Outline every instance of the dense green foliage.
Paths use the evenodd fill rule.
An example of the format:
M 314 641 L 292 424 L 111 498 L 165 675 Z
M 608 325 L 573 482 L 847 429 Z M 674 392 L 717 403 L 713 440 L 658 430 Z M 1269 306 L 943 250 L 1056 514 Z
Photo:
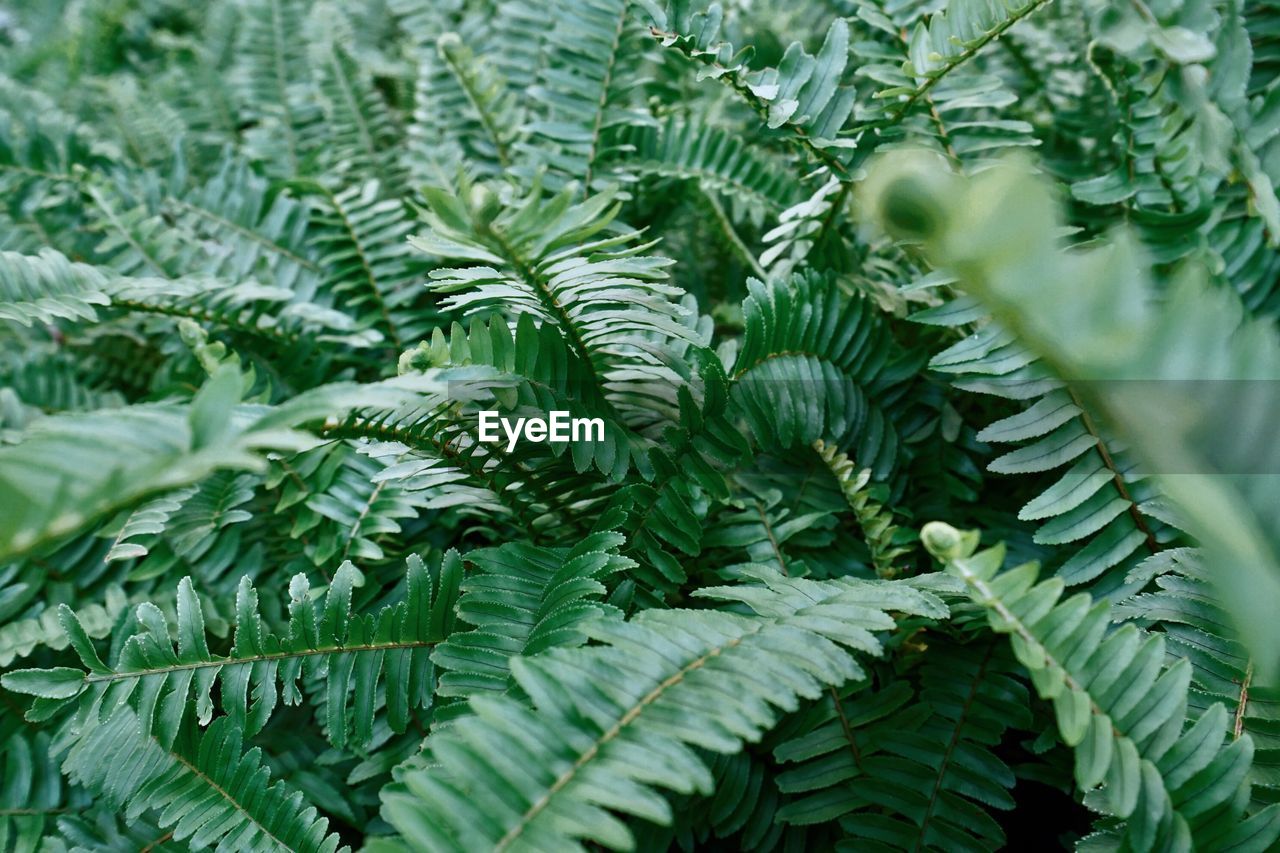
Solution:
M 227 0 L 0 2 L 0 850 L 981 850 L 1270 851 L 1280 845 L 1280 282 L 1280 7 L 1271 0 L 676 0 Z M 480 411 L 516 418 L 563 410 L 604 423 L 603 441 L 481 441 Z

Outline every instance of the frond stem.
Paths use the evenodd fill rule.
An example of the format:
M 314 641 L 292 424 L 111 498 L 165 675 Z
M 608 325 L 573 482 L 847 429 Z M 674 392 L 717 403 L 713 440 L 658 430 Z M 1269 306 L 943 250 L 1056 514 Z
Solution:
M 976 673 L 970 684 L 969 689 L 958 715 L 946 747 L 937 767 L 937 775 L 922 817 L 913 853 L 919 853 L 923 847 L 929 823 L 935 814 L 935 810 L 952 756 L 958 744 L 970 711 L 977 694 L 979 685 L 985 676 L 987 668 L 996 648 L 996 643 L 989 644 Z
M 376 302 L 381 317 L 396 350 L 402 350 L 404 346 L 395 322 L 392 317 L 362 242 L 357 233 L 345 207 L 333 192 L 322 185 L 316 185 L 328 200 L 332 209 L 336 212 L 359 260 L 371 294 Z
M 302 256 L 254 231 L 204 208 L 179 198 L 172 198 L 168 200 L 183 210 L 210 221 L 260 245 L 272 252 L 310 271 L 319 271 L 319 266 L 315 262 Z
M 860 772 L 864 770 L 861 752 L 858 746 L 850 723 L 835 688 L 831 687 L 828 689 L 833 701 L 835 708 L 844 736 L 848 743 L 855 765 Z
M 759 515 L 764 529 L 773 551 L 779 563 L 783 576 L 789 576 L 788 564 L 776 538 L 771 524 L 763 506 L 759 501 L 753 502 Z
M 1248 661 L 1242 681 L 1233 721 L 1233 739 L 1238 740 L 1244 732 L 1244 719 L 1249 699 L 1249 690 L 1253 675 L 1254 663 L 1252 657 Z
M 87 674 L 84 683 L 113 682 L 181 671 L 249 665 L 257 662 L 309 657 L 321 655 L 382 651 L 428 647 L 436 645 L 438 641 L 404 641 L 367 644 L 343 647 L 329 647 L 261 654 L 242 658 L 231 658 L 208 661 L 200 661 L 126 672 L 113 672 L 109 674 Z
M 583 186 L 584 198 L 589 196 L 594 167 L 602 131 L 604 115 L 609 96 L 609 90 L 617 63 L 621 40 L 631 2 L 625 2 L 621 5 L 615 28 L 599 96 L 594 116 Z
M 1155 553 L 1161 550 L 1153 532 L 1129 492 L 1122 475 L 1087 409 L 1075 390 L 1068 385 L 1067 389 L 1074 405 L 1080 410 L 1082 424 L 1094 439 L 1103 462 L 1112 475 L 1112 479 L 1120 496 L 1128 503 L 1128 512 L 1137 527 L 1145 536 L 1145 543 L 1151 552 Z
M 1026 6 L 972 42 L 962 51 L 949 59 L 946 63 L 909 94 L 897 109 L 884 118 L 875 120 L 855 128 L 856 132 L 896 125 L 904 118 L 915 104 L 958 67 L 966 63 L 975 56 L 992 41 L 998 38 L 1005 32 L 1053 0 L 1034 0 Z
M 711 650 L 691 662 L 663 681 L 642 698 L 615 723 L 598 737 L 593 744 L 580 754 L 571 767 L 564 771 L 540 798 L 530 806 L 517 822 L 497 843 L 494 848 L 495 853 L 505 850 L 520 836 L 531 820 L 547 807 L 555 795 L 574 779 L 576 774 L 599 754 L 600 750 L 611 742 L 649 706 L 669 689 L 682 681 L 689 674 L 724 652 L 740 644 L 749 634 L 745 634 Z M 758 632 L 761 628 L 757 627 L 751 633 Z

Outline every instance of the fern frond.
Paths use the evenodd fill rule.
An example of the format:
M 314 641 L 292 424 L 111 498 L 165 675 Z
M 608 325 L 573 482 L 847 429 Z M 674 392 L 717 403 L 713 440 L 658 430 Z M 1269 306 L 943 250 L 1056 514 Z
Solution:
M 308 563 L 319 567 L 353 558 L 365 565 L 385 560 L 386 556 L 378 542 L 400 532 L 402 520 L 416 518 L 424 500 L 410 492 L 407 486 L 389 473 L 386 465 L 359 447 L 338 441 L 273 461 L 265 485 L 280 492 L 274 511 L 292 520 L 288 536 L 300 542 Z
M 175 574 L 184 569 L 196 577 L 202 589 L 226 589 L 219 582 L 230 568 L 248 571 L 254 562 L 261 560 L 260 549 L 249 548 L 245 543 L 245 525 L 254 518 L 250 504 L 261 481 L 260 475 L 231 471 L 218 471 L 193 488 L 190 495 L 181 498 L 181 504 L 170 513 L 166 507 L 147 504 L 130 516 L 107 555 L 107 559 L 137 559 L 129 568 L 129 579 L 136 580 Z M 113 529 L 108 523 L 103 532 Z
M 149 810 L 158 812 L 160 827 L 171 827 L 173 837 L 196 847 L 212 847 L 219 851 L 250 849 L 289 850 L 335 853 L 339 849 L 340 837 L 327 831 L 328 823 L 297 793 L 278 781 L 272 785 L 259 748 L 243 752 L 243 736 L 229 718 L 221 718 L 201 733 L 188 722 L 167 745 L 139 729 L 139 721 L 131 709 L 122 706 L 101 722 L 91 716 L 81 722 L 78 737 L 68 753 L 63 769 L 75 782 L 97 792 L 124 811 L 126 818 L 136 819 Z
M 357 421 L 334 425 L 329 434 L 362 436 L 385 443 L 370 449 L 370 454 L 397 460 L 377 480 L 392 481 L 427 498 L 426 507 L 455 507 L 468 512 L 483 507 L 500 518 L 509 516 L 531 534 L 559 527 L 563 517 L 554 510 L 556 502 L 576 492 L 583 501 L 595 483 L 585 478 L 576 483 L 566 478 L 569 470 L 582 475 L 593 468 L 614 482 L 621 479 L 634 465 L 643 468 L 646 443 L 616 420 L 584 365 L 576 359 L 556 326 L 537 326 L 529 315 L 522 315 L 513 331 L 502 317 L 473 318 L 468 330 L 455 323 L 447 336 L 437 328 L 430 339 L 402 356 L 401 371 L 448 377 L 448 394 L 433 405 L 418 405 L 401 411 L 367 412 Z M 510 447 L 503 441 L 481 440 L 478 424 L 479 412 L 489 410 L 509 418 L 528 417 L 555 410 L 602 418 L 605 433 L 599 441 Z
M 749 279 L 750 296 L 744 303 L 745 334 L 733 366 L 733 399 L 759 441 L 767 446 L 794 447 L 821 439 L 852 448 L 878 479 L 886 479 L 895 465 L 899 443 L 892 424 L 875 401 L 881 376 L 893 354 L 892 339 L 867 299 L 844 297 L 828 277 L 797 275 L 790 282 L 767 285 Z
M 664 342 L 703 342 L 683 321 L 689 311 L 675 299 L 683 292 L 667 283 L 668 259 L 640 254 L 653 244 L 638 244 L 639 232 L 609 233 L 618 208 L 612 192 L 600 193 L 581 203 L 573 203 L 571 188 L 544 202 L 536 186 L 526 198 L 497 212 L 492 195 L 471 210 L 460 200 L 439 191 L 428 191 L 425 219 L 431 230 L 411 239 L 415 246 L 431 255 L 474 262 L 472 266 L 432 271 L 432 289 L 448 295 L 441 307 L 470 314 L 501 308 L 515 317 L 528 314 L 561 330 L 574 356 L 589 369 L 590 383 L 617 407 L 626 409 L 626 392 L 673 395 L 674 376 L 664 358 Z M 647 388 L 638 387 L 641 379 L 651 380 Z
M 1265 615 L 1280 598 L 1280 483 L 1274 445 L 1258 427 L 1280 409 L 1275 377 L 1280 375 L 1280 339 L 1268 323 L 1245 319 L 1235 294 L 1206 287 L 1191 270 L 1158 306 L 1150 299 L 1147 269 L 1132 256 L 1126 243 L 1070 254 L 1058 248 L 1056 211 L 1046 189 L 1014 166 L 995 170 L 972 182 L 931 170 L 930 165 L 907 156 L 884 166 L 869 196 L 877 213 L 895 231 L 923 241 L 934 260 L 959 272 L 967 288 L 993 308 L 998 322 L 1047 359 L 1056 371 L 1078 389 L 1148 463 L 1164 493 L 1174 501 L 1187 530 L 1205 543 L 1212 560 L 1237 569 L 1221 591 L 1250 645 L 1271 649 L 1277 626 Z M 984 226 L 1016 229 L 1011 249 L 965 238 Z M 1042 272 L 1034 289 L 1022 273 L 1030 263 Z
M 1217 600 L 1212 576 L 1197 548 L 1169 549 L 1142 562 L 1131 573 L 1135 582 L 1154 582 L 1156 588 L 1115 605 L 1112 618 L 1163 631 L 1171 663 L 1183 657 L 1192 664 L 1192 690 L 1189 695 L 1189 706 L 1203 713 L 1212 703 L 1220 703 L 1230 711 L 1227 722 L 1232 738 L 1248 733 L 1255 743 L 1255 753 L 1250 769 L 1253 801 L 1263 803 L 1280 801 L 1280 750 L 1276 722 L 1280 714 L 1280 697 L 1275 689 L 1255 680 L 1255 665 L 1247 649 L 1235 638 L 1229 617 Z
M 479 176 L 497 176 L 510 169 L 512 152 L 524 123 L 521 106 L 505 82 L 487 63 L 477 58 L 455 33 L 446 33 L 439 38 L 433 50 L 419 55 L 412 124 L 407 129 L 409 160 L 406 165 L 411 174 L 432 185 L 448 184 L 465 165 Z
M 207 725 L 213 713 L 212 689 L 217 685 L 221 704 L 235 730 L 255 735 L 269 719 L 279 698 L 289 705 L 302 701 L 297 679 L 305 673 L 319 673 L 326 681 L 327 730 L 335 747 L 370 740 L 379 686 L 384 684 L 388 723 L 393 731 L 404 731 L 412 711 L 431 702 L 430 648 L 450 634 L 460 568 L 455 558 L 446 562 L 438 579 L 433 579 L 419 557 L 409 557 L 404 600 L 372 616 L 351 615 L 351 594 L 360 574 L 349 562 L 339 568 L 322 601 L 310 599 L 307 577 L 298 574 L 291 581 L 288 632 L 271 635 L 259 614 L 258 595 L 246 576 L 236 592 L 234 642 L 228 655 L 216 655 L 209 650 L 202 609 L 188 577 L 178 585 L 175 649 L 165 617 L 152 604 L 139 605 L 136 618 L 140 630 L 125 641 L 114 668 L 104 665 L 72 610 L 64 607 L 58 616 L 85 668 L 77 686 L 67 673 L 77 670 L 17 670 L 4 675 L 3 684 L 9 689 L 78 703 L 83 715 L 106 714 L 126 704 L 138 714 L 135 723 L 143 737 L 154 737 L 162 748 L 172 747 L 192 704 L 199 724 Z M 57 689 L 50 692 L 41 686 L 46 679 L 56 679 Z
M 315 440 L 291 427 L 317 420 L 367 401 L 371 405 L 400 405 L 413 394 L 403 382 L 369 386 L 331 386 L 300 395 L 281 408 L 251 411 L 236 409 L 243 388 L 240 374 L 234 367 L 221 368 L 200 390 L 189 405 L 165 404 L 141 405 L 85 414 L 64 414 L 34 422 L 18 444 L 0 448 L 0 502 L 14 509 L 0 518 L 0 559 L 11 559 L 74 532 L 110 513 L 128 507 L 138 500 L 194 483 L 218 469 L 260 469 L 266 449 L 299 450 Z M 92 463 L 92 459 L 112 461 L 110 465 Z
M 601 162 L 610 155 L 608 139 L 627 125 L 644 125 L 652 122 L 646 111 L 635 105 L 635 93 L 642 83 L 646 64 L 643 60 L 644 40 L 635 23 L 632 0 L 555 0 L 551 11 L 560 23 L 549 31 L 543 49 L 548 55 L 538 83 L 529 93 L 542 104 L 543 114 L 528 125 L 533 137 L 529 145 L 541 144 L 547 151 L 539 153 L 549 168 L 549 187 L 558 190 L 565 180 L 581 180 L 584 192 L 590 194 L 604 188 L 598 180 Z
M 913 533 L 895 525 L 893 512 L 886 505 L 888 495 L 883 483 L 871 484 L 871 471 L 868 467 L 856 472 L 856 466 L 848 456 L 818 440 L 813 447 L 835 479 L 861 530 L 869 551 L 872 565 L 879 577 L 891 579 L 901 571 L 893 563 L 900 557 L 910 551 L 909 543 L 915 538 Z
M 124 521 L 114 539 L 105 560 L 109 562 L 145 556 L 149 548 L 133 540 L 138 537 L 163 533 L 169 521 L 197 491 L 197 487 L 190 486 L 154 499 L 133 510 Z
M 810 55 L 799 42 L 791 43 L 777 68 L 750 69 L 750 50 L 738 51 L 728 42 L 718 41 L 724 13 L 719 4 L 712 4 L 706 12 L 692 13 L 682 4 L 674 4 L 664 12 L 654 4 L 647 4 L 654 21 L 650 31 L 663 47 L 673 48 L 703 67 L 700 76 L 720 80 L 737 92 L 759 115 L 769 129 L 784 128 L 790 140 L 842 181 L 853 179 L 847 164 L 849 140 L 838 137 L 854 108 L 854 89 L 842 82 L 849 55 L 849 29 L 846 20 L 838 18 L 832 23 L 817 55 Z
M 0 252 L 0 293 L 8 300 L 0 303 L 0 316 L 28 325 L 59 320 L 100 321 L 97 306 L 130 315 L 171 317 L 210 325 L 217 330 L 246 338 L 249 347 L 269 355 L 281 355 L 301 361 L 316 341 L 341 342 L 360 349 L 380 339 L 376 330 L 360 329 L 348 315 L 307 302 L 296 301 L 293 292 L 248 281 L 237 284 L 196 276 L 178 281 L 164 278 L 119 276 L 87 264 L 70 262 L 49 248 L 36 257 Z
M 433 734 L 427 743 L 436 766 L 406 772 L 384 796 L 385 815 L 414 844 L 443 850 L 537 846 L 580 851 L 587 840 L 615 849 L 629 848 L 633 835 L 611 811 L 640 816 L 662 824 L 671 818 L 670 804 L 654 789 L 709 792 L 713 777 L 691 746 L 729 754 L 756 737 L 786 709 L 795 709 L 801 697 L 816 698 L 823 685 L 840 684 L 863 673 L 848 649 L 878 655 L 881 647 L 874 633 L 894 627 L 886 609 L 938 618 L 946 612 L 939 601 L 908 587 L 855 581 L 813 582 L 767 575 L 757 584 L 699 590 L 701 597 L 743 602 L 755 616 L 709 611 L 648 610 L 626 623 L 610 620 L 592 622 L 582 629 L 604 645 L 579 649 L 558 649 L 512 662 L 516 683 L 533 700 L 537 714 L 510 698 L 472 698 L 473 715 Z M 521 755 L 526 772 L 514 777 L 506 771 L 511 754 Z
M 1280 838 L 1280 804 L 1245 819 L 1248 796 L 1247 773 L 1253 754 L 1252 740 L 1244 735 L 1224 746 L 1227 712 L 1215 703 L 1188 728 L 1186 718 L 1191 666 L 1184 659 L 1168 666 L 1161 634 L 1145 634 L 1131 625 L 1109 633 L 1110 607 L 1105 601 L 1095 603 L 1083 592 L 1059 602 L 1064 586 L 1058 578 L 1036 583 L 1037 565 L 1030 563 L 1000 573 L 1005 550 L 1001 545 L 976 553 L 977 532 L 962 534 L 944 524 L 931 522 L 921 534 L 926 546 L 966 583 L 974 601 L 985 608 L 993 631 L 1010 635 L 1015 655 L 1030 672 L 1040 697 L 1052 700 L 1062 740 L 1075 749 L 1076 782 L 1088 792 L 1106 783 L 1091 803 L 1123 822 L 1124 843 L 1136 850 L 1195 848 L 1266 850 Z
M 578 626 L 611 610 L 600 602 L 606 590 L 601 580 L 634 564 L 616 553 L 624 538 L 616 533 L 593 534 L 569 549 L 549 549 L 513 544 L 467 552 L 463 560 L 475 571 L 462 585 L 456 616 L 473 629 L 454 632 L 432 652 L 432 660 L 443 669 L 436 695 L 462 698 L 508 691 L 514 683 L 510 673 L 510 660 L 556 647 L 582 645 L 587 639 Z
M 991 641 L 943 649 L 920 669 L 920 689 L 915 696 L 906 679 L 893 681 L 880 690 L 856 692 L 846 697 L 832 694 L 804 715 L 803 734 L 775 747 L 775 757 L 789 765 L 778 777 L 779 789 L 793 798 L 779 810 L 782 820 L 805 824 L 837 819 L 850 838 L 839 846 L 850 850 L 882 845 L 887 849 L 932 850 L 986 850 L 1004 845 L 1004 831 L 986 809 L 1012 808 L 1013 771 L 993 752 L 1008 728 L 1030 725 L 1027 689 L 1009 674 L 1013 663 Z
M 325 108 L 325 145 L 322 158 L 331 166 L 322 172 L 323 180 L 340 174 L 350 182 L 369 181 L 380 187 L 395 187 L 403 180 L 395 153 L 400 141 L 400 132 L 387 105 L 366 70 L 353 59 L 345 47 L 336 43 L 328 43 L 314 51 L 313 61 L 319 72 L 318 88 Z
M 13 354 L 8 358 L 0 357 L 0 376 L 5 388 L 25 404 L 38 409 L 44 414 L 72 411 L 87 411 L 104 408 L 115 408 L 125 404 L 125 399 L 118 391 L 103 387 L 87 376 L 83 364 L 69 353 L 51 347 L 45 348 L 30 341 L 22 352 Z M 59 262 L 52 257 L 48 260 L 56 266 Z M 26 256 L 29 263 L 40 259 Z M 0 268 L 4 268 L 4 262 L 0 260 Z
M 382 198 L 378 182 L 368 182 L 335 192 L 318 185 L 307 185 L 318 227 L 310 238 L 324 273 L 322 288 L 332 293 L 343 306 L 355 313 L 363 326 L 378 329 L 398 351 L 431 326 L 431 317 L 413 309 L 420 285 L 421 271 L 404 239 L 413 229 L 400 199 Z
M 255 174 L 245 161 L 228 156 L 213 177 L 183 197 L 166 198 L 164 204 L 189 230 L 192 240 L 203 239 L 220 247 L 203 270 L 208 275 L 234 281 L 257 278 L 266 284 L 291 290 L 301 296 L 313 295 L 318 266 L 306 249 L 305 240 L 308 227 L 308 212 L 305 205 L 275 188 L 265 179 Z M 188 274 L 196 270 L 187 266 Z
M 51 853 L 135 853 L 139 850 L 147 850 L 156 853 L 182 853 L 189 849 L 187 845 L 174 841 L 168 831 L 160 829 L 152 819 L 142 816 L 130 821 L 123 820 L 116 812 L 102 804 L 88 811 L 73 815 L 67 814 L 59 816 L 56 821 L 56 834 L 46 835 L 43 840 L 44 848 Z
M 300 37 L 306 18 L 306 4 L 300 0 L 251 0 L 241 5 L 243 10 L 234 76 L 243 93 L 241 100 L 259 124 L 248 133 L 250 147 L 279 175 L 286 177 L 300 176 L 313 153 L 313 128 L 321 114 L 313 92 L 313 81 L 306 40 Z
M 67 794 L 58 766 L 56 749 L 52 747 L 50 734 L 43 732 L 31 734 L 17 732 L 0 741 L 0 776 L 3 780 L 0 790 L 0 840 L 5 850 L 33 851 L 38 849 L 47 826 L 62 812 L 66 810 Z
M 911 82 L 878 92 L 877 97 L 898 99 L 887 117 L 873 121 L 871 126 L 894 123 L 906 115 L 959 67 L 973 58 L 992 41 L 1046 4 L 1049 0 L 1015 0 L 1005 3 L 994 4 L 971 0 L 950 0 L 945 9 L 916 24 L 907 46 L 908 58 L 902 69 Z
M 1017 401 L 1027 408 L 990 424 L 977 433 L 976 439 L 990 443 L 1020 445 L 988 462 L 989 471 L 1011 475 L 1052 475 L 1053 479 L 1018 511 L 1020 520 L 1042 522 L 1033 539 L 1039 544 L 1072 548 L 1057 573 L 1069 585 L 1091 584 L 1096 591 L 1124 595 L 1124 575 L 1137 561 L 1160 550 L 1176 532 L 1158 519 L 1151 508 L 1160 493 L 1115 437 L 1108 434 L 1079 394 L 1066 383 L 1055 380 L 1044 364 L 996 322 L 988 322 L 974 333 L 931 358 L 930 367 L 953 376 L 957 388 Z M 923 320 L 940 326 L 965 315 L 931 311 Z
M 38 648 L 61 650 L 67 648 L 69 639 L 60 622 L 58 608 L 50 607 L 35 615 L 14 619 L 6 619 L 0 626 L 0 667 L 9 667 L 15 659 L 28 657 Z M 128 610 L 129 600 L 119 586 L 110 586 L 107 590 L 101 603 L 93 603 L 75 608 L 75 613 L 87 635 L 95 639 L 105 638 L 115 626 L 119 617 Z
M 90 80 L 88 84 L 95 96 L 93 100 L 99 131 L 116 144 L 123 155 L 142 167 L 163 167 L 183 153 L 184 146 L 189 141 L 185 124 L 174 109 L 150 93 L 140 77 L 118 75 Z
M 27 326 L 37 323 L 49 323 L 57 319 L 76 320 L 94 320 L 98 318 L 94 307 L 111 304 L 107 295 L 108 277 L 94 267 L 72 263 L 54 250 L 44 250 L 39 255 L 31 256 L 10 252 L 0 252 L 0 314 L 0 318 Z
M 239 378 L 233 370 L 211 379 L 190 407 L 140 406 L 91 414 L 50 417 L 33 424 L 19 444 L 0 449 L 0 500 L 11 509 L 0 522 L 0 554 L 9 559 L 70 533 L 110 511 L 126 506 L 139 498 L 193 482 L 221 467 L 251 467 L 257 463 L 257 448 L 296 445 L 297 436 L 277 431 L 257 432 L 251 424 L 235 422 L 230 406 L 239 400 Z M 92 458 L 114 460 L 110 467 L 85 461 Z
M 758 223 L 767 215 L 777 215 L 790 206 L 796 195 L 793 183 L 779 162 L 752 148 L 724 129 L 698 122 L 681 122 L 671 119 L 661 127 L 629 126 L 620 132 L 616 160 L 619 168 L 642 176 L 697 182 L 701 188 L 727 200 L 734 219 Z

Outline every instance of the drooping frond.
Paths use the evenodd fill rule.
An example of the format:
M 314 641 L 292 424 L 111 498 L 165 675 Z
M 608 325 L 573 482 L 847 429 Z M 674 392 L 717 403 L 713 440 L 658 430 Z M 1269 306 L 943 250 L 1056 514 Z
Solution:
M 10 509 L 0 520 L 0 557 L 10 559 L 78 530 L 109 513 L 131 505 L 137 500 L 196 482 L 216 470 L 261 468 L 263 452 L 269 449 L 300 449 L 314 440 L 290 427 L 314 420 L 332 411 L 346 412 L 355 400 L 395 405 L 411 394 L 403 383 L 359 388 L 336 386 L 304 394 L 280 409 L 237 409 L 242 391 L 241 377 L 234 367 L 221 369 L 202 388 L 189 405 L 161 404 L 134 406 L 77 416 L 65 415 L 40 419 L 25 432 L 20 443 L 0 448 L 0 502 Z M 110 465 L 87 460 L 111 460 Z
M 1002 545 L 975 553 L 978 532 L 964 534 L 934 521 L 921 534 L 926 546 L 966 583 L 975 602 L 986 608 L 993 631 L 1009 635 L 1017 658 L 1031 673 L 1039 696 L 1052 701 L 1062 740 L 1075 749 L 1075 778 L 1083 790 L 1091 791 L 1106 783 L 1095 796 L 1096 807 L 1123 822 L 1117 831 L 1132 850 L 1193 848 L 1267 850 L 1280 838 L 1280 803 L 1245 819 L 1252 740 L 1245 734 L 1225 745 L 1227 710 L 1214 704 L 1193 723 L 1186 719 L 1191 666 L 1185 659 L 1167 663 L 1162 634 L 1146 634 L 1130 624 L 1110 633 L 1110 606 L 1081 592 L 1059 602 L 1065 585 L 1058 578 L 1036 583 L 1037 565 L 1031 562 L 1001 573 L 1005 553 Z
M 0 318 L 27 326 L 37 323 L 48 323 L 58 319 L 96 319 L 97 315 L 93 306 L 109 305 L 110 301 L 106 293 L 108 278 L 93 267 L 73 264 L 60 254 L 47 250 L 40 255 L 32 256 L 9 252 L 0 253 L 0 297 Z
M 1057 572 L 1068 585 L 1091 584 L 1100 592 L 1123 593 L 1125 573 L 1141 559 L 1157 552 L 1172 531 L 1158 517 L 1158 490 L 1114 437 L 1108 433 L 1075 389 L 1054 377 L 1046 365 L 994 320 L 932 358 L 930 367 L 951 375 L 959 388 L 1016 401 L 1026 408 L 983 427 L 976 439 L 998 445 L 1017 445 L 988 462 L 988 470 L 1001 474 L 1045 477 L 1043 488 L 1018 511 L 1019 519 L 1041 523 L 1033 538 L 1039 544 L 1073 548 Z M 950 305 L 928 310 L 917 320 L 937 325 L 951 325 L 966 316 L 962 305 L 969 297 L 959 297 Z
M 19 444 L 0 449 L 0 501 L 8 508 L 0 524 L 0 554 L 8 559 L 73 532 L 106 513 L 151 494 L 186 485 L 218 469 L 256 466 L 261 448 L 295 446 L 299 437 L 279 430 L 256 431 L 252 421 L 233 417 L 231 406 L 239 401 L 240 380 L 233 370 L 211 380 L 189 407 L 139 406 L 74 417 L 51 417 L 32 424 Z M 88 462 L 94 458 L 113 460 L 110 466 Z
M 366 437 L 382 443 L 369 448 L 370 455 L 396 460 L 377 480 L 396 483 L 426 499 L 425 506 L 484 510 L 496 518 L 508 515 L 528 531 L 558 527 L 552 494 L 568 496 L 554 480 L 568 469 L 582 474 L 592 469 L 616 482 L 634 466 L 642 466 L 647 444 L 617 421 L 586 366 L 575 357 L 556 326 L 535 324 L 530 315 L 522 315 L 513 331 L 502 317 L 474 318 L 467 329 L 455 323 L 447 336 L 437 328 L 430 339 L 401 356 L 401 372 L 447 377 L 447 395 L 432 405 L 417 405 L 399 410 L 363 413 L 358 420 L 333 425 L 328 434 Z M 604 431 L 591 442 L 511 445 L 509 436 L 481 437 L 479 414 L 486 410 L 514 420 L 556 410 L 579 416 L 599 416 Z M 592 483 L 566 484 L 579 492 Z
M 106 557 L 106 562 L 145 556 L 149 549 L 137 541 L 139 537 L 158 534 L 164 532 L 170 520 L 198 491 L 197 486 L 188 486 L 151 500 L 130 512 L 113 540 L 111 548 Z
M 84 263 L 74 263 L 49 248 L 35 256 L 0 252 L 0 286 L 3 290 L 0 315 L 26 326 L 58 320 L 98 320 L 101 315 L 95 306 L 135 315 L 153 315 L 192 320 L 253 339 L 266 346 L 304 352 L 312 336 L 321 340 L 340 341 L 361 348 L 379 339 L 376 331 L 358 329 L 348 315 L 309 303 L 294 301 L 294 293 L 281 287 L 261 285 L 249 280 L 239 283 L 198 276 L 179 281 L 156 277 L 116 276 Z
M 397 534 L 416 517 L 424 501 L 387 474 L 387 465 L 365 448 L 344 442 L 335 442 L 277 461 L 267 482 L 280 487 L 281 495 L 275 510 L 293 518 L 289 536 L 299 541 L 311 565 L 322 566 L 351 559 L 366 564 L 385 560 L 387 555 L 379 544 Z

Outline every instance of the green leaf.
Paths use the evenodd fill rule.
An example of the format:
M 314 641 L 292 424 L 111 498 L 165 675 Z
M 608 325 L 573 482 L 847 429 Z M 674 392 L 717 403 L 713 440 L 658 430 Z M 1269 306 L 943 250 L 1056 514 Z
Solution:
M 50 669 L 32 669 L 9 672 L 0 677 L 0 685 L 14 692 L 50 699 L 68 699 L 79 695 L 85 688 L 85 674 L 76 668 L 58 667 Z

